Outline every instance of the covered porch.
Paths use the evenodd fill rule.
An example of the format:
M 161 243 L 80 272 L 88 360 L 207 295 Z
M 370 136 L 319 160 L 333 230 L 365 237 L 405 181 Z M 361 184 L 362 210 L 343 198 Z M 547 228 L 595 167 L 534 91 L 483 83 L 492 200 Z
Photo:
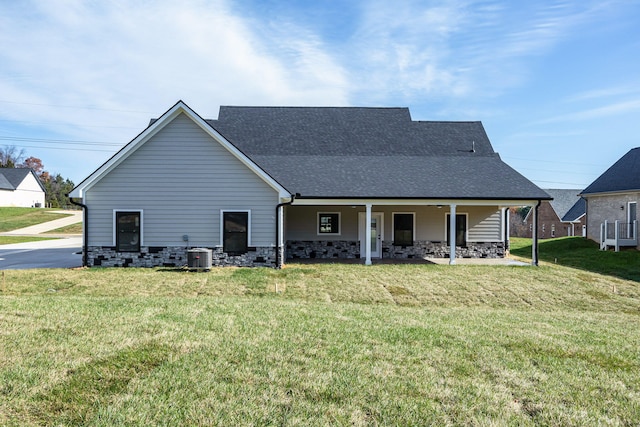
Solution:
M 383 262 L 425 262 L 455 264 L 463 260 L 504 260 L 508 254 L 509 246 L 509 232 L 508 207 L 528 205 L 534 208 L 534 220 L 537 225 L 537 200 L 455 200 L 377 199 L 373 200 L 296 198 L 280 207 L 278 243 L 283 262 L 313 260 L 351 260 L 368 265 Z M 537 235 L 534 239 L 532 263 L 537 266 Z

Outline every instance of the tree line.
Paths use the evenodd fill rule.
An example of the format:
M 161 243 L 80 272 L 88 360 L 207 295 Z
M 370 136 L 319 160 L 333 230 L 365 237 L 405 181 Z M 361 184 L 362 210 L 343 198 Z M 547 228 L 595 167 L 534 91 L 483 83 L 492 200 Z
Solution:
M 58 173 L 52 174 L 45 170 L 41 159 L 32 156 L 26 157 L 25 151 L 14 146 L 0 147 L 0 168 L 30 168 L 34 170 L 40 181 L 45 189 L 45 206 L 55 208 L 67 208 L 72 206 L 66 196 L 75 186 L 72 181 L 63 177 Z

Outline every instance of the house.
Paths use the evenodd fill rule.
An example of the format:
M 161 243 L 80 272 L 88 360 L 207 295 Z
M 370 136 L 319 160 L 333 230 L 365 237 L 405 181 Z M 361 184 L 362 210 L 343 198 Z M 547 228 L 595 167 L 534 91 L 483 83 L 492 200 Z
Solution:
M 542 201 L 540 206 L 538 219 L 539 227 L 538 237 L 542 239 L 567 236 L 584 236 L 586 232 L 586 203 L 579 195 L 582 190 L 574 189 L 544 189 L 554 200 Z M 512 237 L 522 237 L 531 238 L 533 233 L 533 217 L 531 209 L 510 208 L 510 228 Z
M 587 229 L 587 237 L 600 243 L 601 249 L 606 249 L 611 246 L 618 250 L 622 246 L 635 247 L 639 249 L 637 221 L 638 222 L 637 205 L 640 200 L 640 146 L 631 150 L 623 156 L 586 188 L 580 195 L 586 200 L 586 209 L 588 214 Z
M 407 108 L 264 107 L 221 107 L 217 120 L 204 120 L 181 100 L 72 190 L 69 199 L 84 208 L 84 263 L 90 266 L 185 266 L 188 248 L 211 248 L 213 265 L 281 266 L 287 258 L 361 258 L 367 265 L 377 258 L 446 257 L 454 264 L 456 257 L 503 257 L 508 247 L 508 206 L 535 205 L 551 197 L 503 162 L 493 148 L 480 122 L 433 122 L 413 121 Z
M 0 206 L 27 207 L 44 207 L 45 201 L 45 190 L 42 184 L 32 168 L 0 168 Z

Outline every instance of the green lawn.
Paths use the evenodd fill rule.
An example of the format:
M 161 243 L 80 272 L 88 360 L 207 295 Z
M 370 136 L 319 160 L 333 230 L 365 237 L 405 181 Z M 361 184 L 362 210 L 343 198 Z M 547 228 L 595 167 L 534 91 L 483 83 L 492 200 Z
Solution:
M 51 211 L 59 211 L 59 209 L 29 208 L 7 207 L 0 207 L 0 232 L 6 232 L 46 222 L 65 217 L 65 214 L 54 213 Z
M 36 241 L 45 240 L 51 240 L 55 238 L 51 237 L 45 237 L 23 236 L 0 236 L 0 245 L 20 243 Z
M 539 256 L 540 260 L 613 276 L 640 282 L 640 252 L 634 249 L 627 248 L 619 252 L 609 251 L 600 251 L 597 243 L 581 237 L 565 237 L 539 241 Z M 511 254 L 518 256 L 531 258 L 531 239 L 511 238 Z
M 66 214 L 53 213 L 59 211 L 59 209 L 25 208 L 0 207 L 0 233 L 11 231 L 65 217 Z M 53 237 L 13 236 L 0 236 L 0 245 L 28 242 L 42 240 L 51 240 Z M 50 234 L 82 234 L 82 223 L 78 223 L 52 231 Z
M 168 269 L 99 269 L 6 271 L 0 304 L 0 425 L 398 425 L 634 425 L 640 418 L 640 289 L 638 282 L 546 263 L 542 267 L 403 265 L 291 265 L 283 270 L 220 268 L 204 274 Z
M 82 221 L 77 223 L 73 224 L 53 230 L 43 233 L 46 234 L 82 234 L 83 232 L 83 225 Z

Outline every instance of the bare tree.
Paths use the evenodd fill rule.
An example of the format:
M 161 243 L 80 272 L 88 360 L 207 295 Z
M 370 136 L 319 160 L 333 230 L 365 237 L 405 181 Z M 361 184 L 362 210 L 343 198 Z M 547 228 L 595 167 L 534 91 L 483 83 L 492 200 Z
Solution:
M 6 146 L 0 149 L 0 167 L 11 168 L 21 165 L 25 155 L 24 149 L 19 149 L 14 146 Z

